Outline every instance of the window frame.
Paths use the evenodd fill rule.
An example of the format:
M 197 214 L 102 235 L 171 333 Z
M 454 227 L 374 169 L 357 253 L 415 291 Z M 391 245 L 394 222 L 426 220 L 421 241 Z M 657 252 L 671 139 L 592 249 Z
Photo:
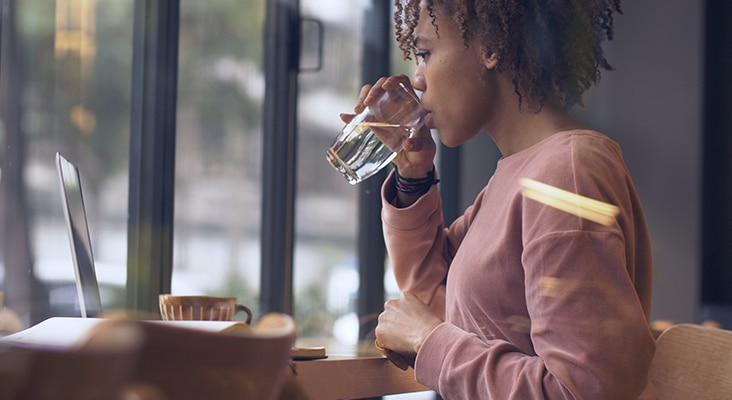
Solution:
M 133 39 L 133 75 L 130 147 L 127 283 L 127 305 L 130 310 L 156 312 L 158 294 L 170 292 L 173 264 L 174 203 L 177 86 L 180 1 L 136 0 Z M 301 16 L 299 0 L 267 1 L 265 28 L 265 97 L 263 125 L 263 163 L 260 306 L 261 314 L 275 311 L 293 315 L 293 267 L 296 177 L 297 127 L 297 93 L 300 53 Z M 378 314 L 383 308 L 386 253 L 382 232 L 380 188 L 389 171 L 385 170 L 359 186 L 358 265 L 360 284 L 356 311 L 362 322 L 358 336 L 363 339 L 373 332 Z M 366 10 L 366 19 L 372 22 L 364 27 L 364 35 L 370 35 L 370 40 L 364 40 L 363 51 L 362 82 L 372 82 L 391 73 L 391 3 L 375 0 Z M 440 153 L 440 174 L 450 185 L 442 196 L 447 221 L 454 219 L 458 210 L 460 151 L 442 146 Z
M 180 1 L 136 0 L 134 14 L 131 111 L 129 169 L 127 285 L 127 309 L 155 312 L 158 308 L 158 294 L 170 292 L 173 263 L 173 243 L 176 117 Z

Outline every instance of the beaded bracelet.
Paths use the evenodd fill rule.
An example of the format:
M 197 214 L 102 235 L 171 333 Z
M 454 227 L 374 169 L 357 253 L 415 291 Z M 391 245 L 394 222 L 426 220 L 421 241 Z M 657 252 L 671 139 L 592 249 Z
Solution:
M 423 178 L 406 178 L 399 175 L 398 168 L 395 167 L 395 186 L 398 191 L 410 195 L 416 195 L 420 196 L 428 192 L 432 185 L 437 184 L 440 180 L 434 178 L 435 174 L 435 168 L 433 165 L 433 169 L 427 173 L 427 177 Z

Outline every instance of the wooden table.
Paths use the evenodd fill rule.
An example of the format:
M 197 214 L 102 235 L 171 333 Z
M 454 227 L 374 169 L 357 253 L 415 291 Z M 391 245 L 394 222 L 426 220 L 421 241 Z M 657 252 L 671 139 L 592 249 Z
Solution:
M 413 368 L 402 371 L 385 358 L 373 347 L 373 343 L 367 343 L 351 348 L 338 348 L 326 346 L 328 358 L 319 360 L 303 361 L 294 361 L 294 367 L 297 378 L 306 389 L 311 399 L 318 400 L 359 399 L 394 394 L 424 391 L 429 389 L 415 381 Z

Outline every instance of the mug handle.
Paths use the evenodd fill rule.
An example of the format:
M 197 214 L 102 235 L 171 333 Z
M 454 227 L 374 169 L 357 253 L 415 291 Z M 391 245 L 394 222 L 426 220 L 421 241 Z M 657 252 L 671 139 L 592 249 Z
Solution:
M 252 314 L 251 310 L 247 307 L 243 305 L 239 304 L 236 304 L 235 310 L 235 314 L 241 311 L 245 312 L 247 316 L 246 321 L 245 319 L 246 324 L 250 325 L 252 320 Z

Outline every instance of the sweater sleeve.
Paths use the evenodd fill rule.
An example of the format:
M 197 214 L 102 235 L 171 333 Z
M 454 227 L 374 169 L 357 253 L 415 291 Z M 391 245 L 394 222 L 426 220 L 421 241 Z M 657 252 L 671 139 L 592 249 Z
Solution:
M 386 180 L 382 188 L 382 199 L 383 203 L 382 218 L 385 241 L 397 284 L 402 292 L 412 292 L 424 302 L 443 319 L 445 314 L 445 283 L 449 262 L 444 255 L 444 236 L 442 224 L 441 201 L 435 185 L 411 206 L 406 208 L 398 208 L 393 204 L 396 196 L 393 173 Z
M 654 340 L 648 329 L 641 305 L 623 265 L 616 260 L 622 260 L 622 241 L 618 237 L 605 233 L 571 232 L 544 237 L 532 243 L 525 253 L 528 311 L 531 316 L 530 332 L 535 352 L 525 352 L 504 338 L 484 340 L 447 322 L 437 327 L 425 340 L 416 359 L 415 370 L 417 380 L 441 393 L 448 393 L 455 398 L 546 399 L 637 399 L 647 387 L 649 365 L 654 353 Z
M 414 293 L 444 320 L 445 310 L 445 286 L 449 265 L 469 224 L 475 205 L 471 207 L 447 229 L 444 226 L 440 195 L 436 185 L 409 207 L 399 209 L 394 205 L 396 195 L 393 172 L 386 180 L 382 188 L 382 217 L 385 242 L 392 264 L 396 281 L 401 291 Z M 475 203 L 480 204 L 481 195 Z
M 447 319 L 425 338 L 415 361 L 415 374 L 418 381 L 451 399 L 621 399 L 655 398 L 648 377 L 649 366 L 655 352 L 655 342 L 648 325 L 648 297 L 651 289 L 644 284 L 651 269 L 650 248 L 634 189 L 626 183 L 628 174 L 614 148 L 606 149 L 593 142 L 584 146 L 568 136 L 569 143 L 556 143 L 555 148 L 544 146 L 538 151 L 508 160 L 491 180 L 491 189 L 483 192 L 486 202 L 452 263 Z M 621 212 L 615 224 L 606 227 L 523 197 L 518 184 L 520 177 L 527 177 L 619 206 Z

